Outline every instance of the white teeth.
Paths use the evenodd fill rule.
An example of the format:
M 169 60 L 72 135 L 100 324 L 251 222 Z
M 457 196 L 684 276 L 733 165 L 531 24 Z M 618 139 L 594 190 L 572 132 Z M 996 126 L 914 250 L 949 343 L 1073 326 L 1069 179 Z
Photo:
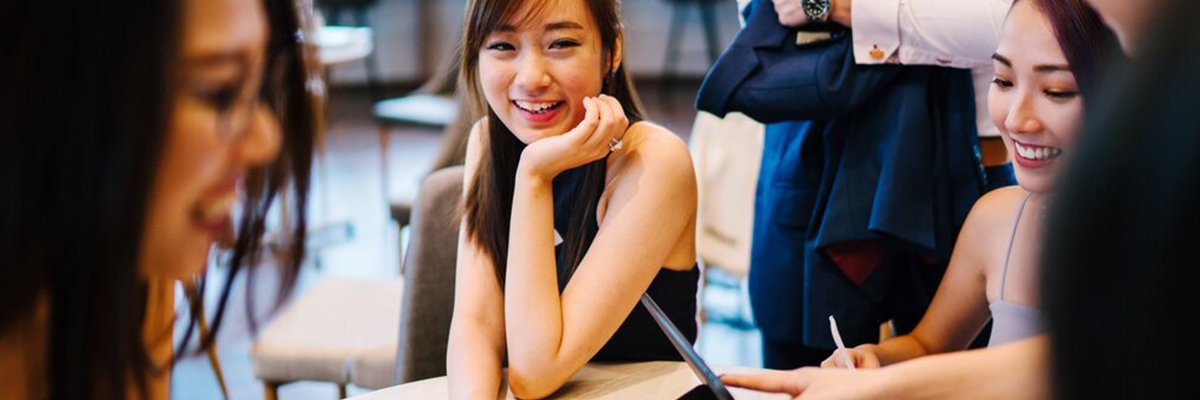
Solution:
M 556 106 L 561 102 L 539 102 L 515 101 L 515 104 L 520 108 L 524 110 L 536 113 L 539 113 Z
M 1018 155 L 1023 158 L 1035 160 L 1044 160 L 1056 157 L 1062 153 L 1062 150 L 1058 148 L 1048 147 L 1039 147 L 1037 148 L 1025 146 L 1019 143 L 1013 143 L 1015 144 Z
M 220 222 L 228 216 L 232 207 L 236 200 L 235 196 L 231 196 L 203 203 L 198 206 L 198 216 L 205 222 Z

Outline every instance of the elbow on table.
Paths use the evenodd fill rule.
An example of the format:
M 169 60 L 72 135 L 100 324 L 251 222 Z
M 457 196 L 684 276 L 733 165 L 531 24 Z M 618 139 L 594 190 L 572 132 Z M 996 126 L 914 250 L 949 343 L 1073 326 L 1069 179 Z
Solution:
M 549 396 L 565 384 L 566 379 L 555 373 L 553 368 L 538 367 L 532 368 L 522 368 L 518 365 L 514 365 L 510 360 L 508 372 L 508 382 L 510 390 L 517 399 L 541 399 Z

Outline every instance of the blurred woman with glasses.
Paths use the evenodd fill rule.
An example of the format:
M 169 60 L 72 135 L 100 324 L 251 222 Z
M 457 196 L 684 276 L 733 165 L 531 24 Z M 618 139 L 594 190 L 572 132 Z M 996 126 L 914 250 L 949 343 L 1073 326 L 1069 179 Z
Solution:
M 0 24 L 14 34 L 6 35 L 7 54 L 0 73 L 9 83 L 0 94 L 2 144 L 0 151 L 0 325 L 0 398 L 45 399 L 168 398 L 169 371 L 173 362 L 174 281 L 198 278 L 207 263 L 214 242 L 223 238 L 233 249 L 219 258 L 231 268 L 208 336 L 201 338 L 201 346 L 211 346 L 235 275 L 257 263 L 267 214 L 277 198 L 288 198 L 290 247 L 280 261 L 282 294 L 289 292 L 303 255 L 304 211 L 319 103 L 306 86 L 311 76 L 302 44 L 296 3 L 289 0 L 206 0 L 81 2 L 44 0 L 9 2 L 0 7 Z

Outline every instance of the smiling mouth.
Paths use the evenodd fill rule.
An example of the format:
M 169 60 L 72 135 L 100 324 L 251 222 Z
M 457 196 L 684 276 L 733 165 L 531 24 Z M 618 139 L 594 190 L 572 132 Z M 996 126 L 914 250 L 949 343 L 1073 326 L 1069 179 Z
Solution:
M 225 224 L 228 220 L 236 200 L 236 196 L 225 196 L 218 198 L 212 199 L 201 202 L 194 207 L 192 211 L 193 218 L 201 225 L 207 227 L 211 227 Z
M 518 108 L 532 114 L 545 114 L 558 108 L 565 104 L 563 101 L 547 102 L 511 101 Z
M 1043 146 L 1036 146 L 1023 144 L 1014 140 L 1014 143 L 1018 156 L 1025 159 L 1037 161 L 1046 161 L 1056 158 L 1062 154 L 1062 150 L 1059 148 Z

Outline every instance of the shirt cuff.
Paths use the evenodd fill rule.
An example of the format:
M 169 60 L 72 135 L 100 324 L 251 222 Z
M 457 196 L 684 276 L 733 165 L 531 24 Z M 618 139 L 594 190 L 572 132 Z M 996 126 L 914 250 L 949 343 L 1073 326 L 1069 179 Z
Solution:
M 852 12 L 851 23 L 855 59 L 857 64 L 885 64 L 900 46 L 899 15 L 900 0 L 839 0 L 843 1 L 851 1 L 851 8 Z
M 901 64 L 908 65 L 929 65 L 952 68 L 971 69 L 979 67 L 991 67 L 992 64 L 990 59 L 985 61 L 977 58 L 953 55 L 949 55 L 945 53 L 927 51 L 920 49 L 915 46 L 902 46 L 897 52 L 894 58 Z

